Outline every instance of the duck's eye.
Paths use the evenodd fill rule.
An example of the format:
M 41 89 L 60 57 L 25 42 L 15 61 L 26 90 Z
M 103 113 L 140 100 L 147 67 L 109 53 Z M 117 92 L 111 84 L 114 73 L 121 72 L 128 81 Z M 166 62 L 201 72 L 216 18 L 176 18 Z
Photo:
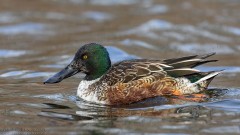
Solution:
M 82 58 L 84 60 L 88 59 L 88 56 L 87 55 L 83 55 Z

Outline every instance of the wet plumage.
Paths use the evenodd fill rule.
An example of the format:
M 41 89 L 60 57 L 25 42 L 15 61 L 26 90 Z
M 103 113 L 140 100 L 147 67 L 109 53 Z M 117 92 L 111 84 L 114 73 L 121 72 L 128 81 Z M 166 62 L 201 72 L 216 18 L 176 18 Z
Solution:
M 200 56 L 196 55 L 178 58 L 162 60 L 150 60 L 144 59 L 128 60 L 117 63 L 109 67 L 104 74 L 103 73 L 100 77 L 96 77 L 91 79 L 85 79 L 79 84 L 78 91 L 78 96 L 86 100 L 93 102 L 111 105 L 122 104 L 128 104 L 152 97 L 161 96 L 180 95 L 197 93 L 201 91 L 206 90 L 209 83 L 219 72 L 202 72 L 193 68 L 196 66 L 210 62 L 213 62 L 217 60 L 207 60 L 205 59 L 211 56 L 215 54 L 214 53 L 206 55 Z M 80 62 L 85 63 L 82 60 L 74 59 L 72 65 Z M 85 47 L 94 46 L 101 46 L 93 43 L 91 44 L 85 45 Z M 94 76 L 85 69 L 86 76 Z M 88 52 L 88 57 L 93 57 L 94 53 Z M 78 67 L 80 68 L 85 65 L 84 64 Z M 83 51 L 83 55 L 87 53 Z M 94 61 L 90 64 L 94 65 Z M 96 71 L 99 67 L 95 67 Z

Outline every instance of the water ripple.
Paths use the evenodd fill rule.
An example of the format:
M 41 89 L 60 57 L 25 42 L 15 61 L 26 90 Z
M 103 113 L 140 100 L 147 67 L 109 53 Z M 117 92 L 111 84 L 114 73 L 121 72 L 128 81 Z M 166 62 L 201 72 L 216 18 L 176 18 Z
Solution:
M 28 52 L 24 50 L 10 50 L 0 49 L 0 59 L 1 57 L 5 58 L 12 57 L 16 57 L 24 55 Z
M 94 11 L 91 11 L 83 13 L 83 17 L 85 17 L 85 18 L 93 20 L 97 22 L 102 22 L 112 19 L 112 15 L 108 13 Z
M 20 71 L 10 71 L 6 73 L 1 74 L 0 77 L 7 77 L 5 78 L 10 77 L 14 77 L 22 75 L 30 71 L 26 70 L 22 70 Z
M 90 3 L 94 5 L 110 6 L 117 5 L 129 5 L 134 4 L 139 2 L 139 0 L 130 0 L 132 1 L 126 0 L 118 0 L 120 1 L 116 0 L 100 0 L 102 1 L 96 0 L 90 0 Z
M 161 33 L 166 36 L 174 37 L 174 38 L 182 40 L 185 39 L 193 39 L 193 38 L 198 36 L 214 40 L 219 41 L 225 42 L 229 42 L 233 39 L 222 35 L 216 34 L 212 32 L 207 29 L 202 28 L 202 25 L 192 26 L 194 25 L 180 24 L 173 24 L 167 21 L 159 19 L 152 19 L 130 30 L 125 31 L 120 33 L 120 35 L 124 35 L 135 34 L 140 36 L 147 37 L 154 39 L 158 39 L 161 38 Z M 162 31 L 160 34 L 155 32 Z M 235 29 L 235 33 L 237 31 L 238 33 L 237 29 Z
M 66 101 L 65 97 L 63 96 L 65 95 L 59 94 L 45 94 L 41 95 L 36 95 L 32 97 L 42 98 L 54 100 L 59 101 Z
M 159 49 L 155 46 L 145 42 L 138 40 L 126 39 L 120 42 L 120 43 L 127 46 L 133 46 L 133 45 L 142 47 L 155 50 L 157 49 L 157 50 Z
M 0 34 L 7 35 L 25 34 L 38 34 L 43 32 L 47 26 L 43 24 L 39 23 L 36 23 L 29 22 L 25 23 L 22 23 L 13 25 L 1 26 L 0 27 Z
M 224 125 L 226 126 L 212 127 L 205 129 L 202 130 L 203 133 L 207 133 L 222 134 L 234 134 L 232 133 L 236 134 L 238 134 L 236 133 L 240 134 L 240 130 L 239 126 L 228 126 Z
M 20 70 L 18 71 L 9 71 L 0 75 L 0 77 L 6 78 L 15 77 L 17 78 L 15 79 L 20 79 L 20 78 L 24 79 L 25 77 L 25 79 L 30 78 L 47 77 L 49 77 L 49 76 L 54 74 L 54 72 L 36 72 L 28 70 Z
M 33 78 L 42 77 L 46 77 L 54 74 L 54 72 L 30 72 L 28 73 L 27 73 L 21 76 L 20 78 Z
M 1 12 L 0 15 L 0 23 L 8 23 L 15 22 L 20 19 L 18 18 L 20 17 L 18 17 L 14 15 L 10 12 Z
M 180 44 L 172 43 L 170 46 L 170 48 L 184 52 L 196 54 L 197 53 L 211 53 L 214 49 L 214 53 L 215 52 L 219 54 L 230 54 L 235 53 L 235 50 L 230 47 L 226 45 L 212 44 L 202 44 L 196 43 Z
M 223 28 L 228 32 L 229 32 L 238 36 L 240 36 L 240 28 L 236 27 L 231 27 L 233 26 L 229 27 L 231 26 L 227 26 Z
M 216 109 L 228 111 L 240 112 L 240 100 L 236 99 L 225 99 L 225 100 L 213 102 L 208 103 L 204 104 L 204 106 Z
M 155 6 L 151 6 L 151 7 L 147 9 L 147 12 L 153 14 L 158 14 L 165 13 L 169 10 L 167 6 L 165 5 L 153 5 Z

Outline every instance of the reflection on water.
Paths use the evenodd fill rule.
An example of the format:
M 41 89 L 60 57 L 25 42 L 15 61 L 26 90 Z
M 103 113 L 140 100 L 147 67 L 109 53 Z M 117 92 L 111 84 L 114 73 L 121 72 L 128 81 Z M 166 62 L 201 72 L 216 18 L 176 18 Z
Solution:
M 0 5 L 0 100 L 0 120 L 0 133 L 15 134 L 41 133 L 48 132 L 48 134 L 173 134 L 240 134 L 239 124 L 240 120 L 240 87 L 239 83 L 240 65 L 239 57 L 240 45 L 239 35 L 240 36 L 239 12 L 240 1 L 221 1 L 217 0 L 209 1 L 202 0 L 196 1 L 183 1 L 133 0 L 123 0 L 119 1 L 113 0 L 57 0 L 21 1 L 1 0 Z M 224 70 L 212 83 L 209 90 L 205 92 L 211 98 L 201 103 L 183 101 L 175 97 L 156 97 L 129 105 L 115 106 L 107 106 L 90 103 L 76 98 L 76 88 L 83 75 L 77 75 L 55 85 L 43 85 L 42 82 L 61 68 L 67 65 L 72 59 L 73 55 L 82 44 L 96 42 L 106 45 L 110 55 L 112 63 L 127 59 L 145 58 L 158 59 L 163 59 L 195 54 L 203 54 L 209 52 L 218 52 L 212 58 L 220 61 L 198 68 L 205 71 L 218 70 Z

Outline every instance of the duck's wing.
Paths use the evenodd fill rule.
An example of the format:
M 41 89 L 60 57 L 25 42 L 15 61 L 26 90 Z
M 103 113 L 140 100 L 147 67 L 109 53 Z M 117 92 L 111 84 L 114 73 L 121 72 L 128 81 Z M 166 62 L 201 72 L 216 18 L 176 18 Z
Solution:
M 163 60 L 163 63 L 171 66 L 175 68 L 175 69 L 178 68 L 193 68 L 200 65 L 210 62 L 215 62 L 218 60 L 207 60 L 205 59 L 211 56 L 215 55 L 215 53 L 208 53 L 210 54 L 200 55 L 195 55 L 183 57 L 178 58 L 168 59 Z
M 168 75 L 172 76 L 173 77 L 179 77 L 189 75 L 195 73 L 200 73 L 200 71 L 195 69 L 194 68 L 194 67 L 207 63 L 211 62 L 215 62 L 219 60 L 207 60 L 206 58 L 210 57 L 211 56 L 215 55 L 215 53 L 208 53 L 210 54 L 200 55 L 195 55 L 183 57 L 170 59 L 163 60 L 163 63 L 173 67 L 173 69 L 167 70 Z
M 178 58 L 173 59 L 159 60 L 149 60 L 145 59 L 129 60 L 124 61 L 114 64 L 108 71 L 100 80 L 99 82 L 104 83 L 106 83 L 111 86 L 117 83 L 126 83 L 146 77 L 153 75 L 158 77 L 160 79 L 166 77 L 164 76 L 179 77 L 184 76 L 196 73 L 199 73 L 200 71 L 192 68 L 205 63 L 215 61 L 217 60 L 206 60 L 204 59 L 211 56 L 215 54 L 213 53 L 209 54 L 200 56 L 197 55 Z
M 141 78 L 149 76 L 155 73 L 156 73 L 160 76 L 166 76 L 167 74 L 165 70 L 174 68 L 170 66 L 162 63 L 162 61 L 158 60 L 152 60 L 140 59 L 138 60 L 131 60 L 123 61 L 119 63 L 114 64 L 108 71 L 100 80 L 100 82 L 105 83 L 106 83 L 111 86 L 117 83 L 127 83 L 131 81 L 137 80 Z

